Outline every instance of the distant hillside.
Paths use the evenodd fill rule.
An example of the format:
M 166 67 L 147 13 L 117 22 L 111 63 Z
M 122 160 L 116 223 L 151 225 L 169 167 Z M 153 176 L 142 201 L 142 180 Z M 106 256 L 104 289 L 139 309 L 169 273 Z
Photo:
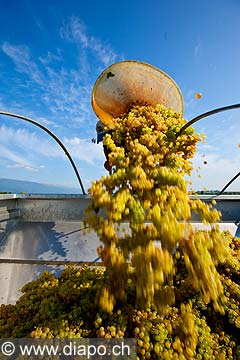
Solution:
M 202 195 L 217 195 L 221 192 L 218 190 L 207 190 L 205 191 L 197 191 L 197 194 Z M 225 191 L 222 193 L 220 194 L 229 195 L 240 195 L 240 192 L 238 191 Z
M 21 192 L 25 193 L 34 194 L 80 194 L 82 193 L 80 188 L 70 188 L 62 186 L 57 186 L 45 184 L 34 182 L 26 181 L 11 179 L 2 178 L 1 180 L 0 178 L 0 192 L 21 193 Z

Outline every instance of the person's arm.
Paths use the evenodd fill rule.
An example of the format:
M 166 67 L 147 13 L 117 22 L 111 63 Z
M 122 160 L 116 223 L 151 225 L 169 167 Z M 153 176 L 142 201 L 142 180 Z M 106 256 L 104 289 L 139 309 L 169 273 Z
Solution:
M 105 131 L 104 126 L 99 120 L 98 123 L 96 125 L 97 139 L 97 143 L 103 142 L 102 141 L 103 139 L 106 134 L 109 133 L 111 134 L 112 132 L 112 130 L 106 130 Z M 107 146 L 103 145 L 104 155 L 105 153 L 106 160 L 104 164 L 105 169 L 110 172 L 112 167 L 110 163 L 109 164 L 109 159 L 108 157 L 110 152 Z

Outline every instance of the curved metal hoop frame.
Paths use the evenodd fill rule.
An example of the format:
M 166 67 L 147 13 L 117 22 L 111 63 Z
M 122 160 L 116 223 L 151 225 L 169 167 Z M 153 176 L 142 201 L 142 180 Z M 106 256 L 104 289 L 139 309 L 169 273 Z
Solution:
M 223 107 L 215 109 L 199 115 L 188 122 L 183 126 L 177 134 L 177 136 L 181 135 L 188 127 L 200 120 L 208 116 L 221 112 L 234 109 L 240 108 L 240 104 L 234 104 L 232 105 Z M 225 190 L 240 176 L 240 172 L 238 172 L 222 189 L 219 193 L 210 198 L 211 199 L 216 197 L 224 193 Z
M 238 108 L 240 108 L 240 104 L 236 104 L 228 106 L 227 106 L 215 109 L 199 115 L 186 123 L 180 130 L 177 134 L 177 136 L 181 135 L 188 127 L 200 120 L 208 116 L 221 112 Z
M 40 128 L 50 135 L 59 145 L 63 150 L 65 154 L 68 158 L 71 164 L 76 175 L 83 194 L 84 195 L 86 195 L 86 193 L 82 182 L 76 166 L 70 154 L 66 148 L 57 136 L 46 127 L 43 125 L 32 119 L 21 115 L 3 111 L 0 111 L 0 115 L 5 115 L 10 117 L 14 117 L 28 122 L 33 124 Z

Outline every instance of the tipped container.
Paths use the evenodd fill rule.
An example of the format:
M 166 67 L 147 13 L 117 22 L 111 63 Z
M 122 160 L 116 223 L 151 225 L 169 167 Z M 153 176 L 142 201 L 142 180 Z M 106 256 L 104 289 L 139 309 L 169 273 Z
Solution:
M 172 78 L 159 69 L 151 65 L 141 62 L 129 60 L 115 63 L 103 71 L 96 81 L 92 93 L 92 107 L 97 116 L 107 129 L 114 129 L 116 122 L 116 118 L 127 112 L 129 108 L 132 104 L 143 104 L 152 105 L 161 104 L 178 112 L 183 113 L 183 100 L 181 92 L 179 88 Z

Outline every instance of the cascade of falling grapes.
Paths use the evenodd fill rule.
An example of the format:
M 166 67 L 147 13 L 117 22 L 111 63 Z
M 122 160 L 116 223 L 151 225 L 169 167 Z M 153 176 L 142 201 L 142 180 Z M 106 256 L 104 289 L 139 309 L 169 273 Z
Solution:
M 161 307 L 174 303 L 175 297 L 173 279 L 175 273 L 174 254 L 177 249 L 183 253 L 186 268 L 193 285 L 206 302 L 212 301 L 216 310 L 222 310 L 224 300 L 223 289 L 216 265 L 228 256 L 224 240 L 216 224 L 221 217 L 215 208 L 197 199 L 190 199 L 184 175 L 190 175 L 192 168 L 191 159 L 195 152 L 200 136 L 190 127 L 180 137 L 175 135 L 186 122 L 181 115 L 160 105 L 154 107 L 135 105 L 128 112 L 117 119 L 114 131 L 104 137 L 103 144 L 109 149 L 109 161 L 112 167 L 112 173 L 93 182 L 89 192 L 94 201 L 88 209 L 86 222 L 95 230 L 102 244 L 98 250 L 108 274 L 108 280 L 101 290 L 100 305 L 104 310 L 111 312 L 117 302 L 126 302 L 126 284 L 133 282 L 136 292 L 136 306 L 143 308 L 151 304 Z M 204 223 L 211 225 L 208 232 L 195 232 L 189 222 L 193 213 Z M 129 231 L 124 231 L 123 223 L 129 223 Z M 101 210 L 100 214 L 94 212 L 97 208 Z

